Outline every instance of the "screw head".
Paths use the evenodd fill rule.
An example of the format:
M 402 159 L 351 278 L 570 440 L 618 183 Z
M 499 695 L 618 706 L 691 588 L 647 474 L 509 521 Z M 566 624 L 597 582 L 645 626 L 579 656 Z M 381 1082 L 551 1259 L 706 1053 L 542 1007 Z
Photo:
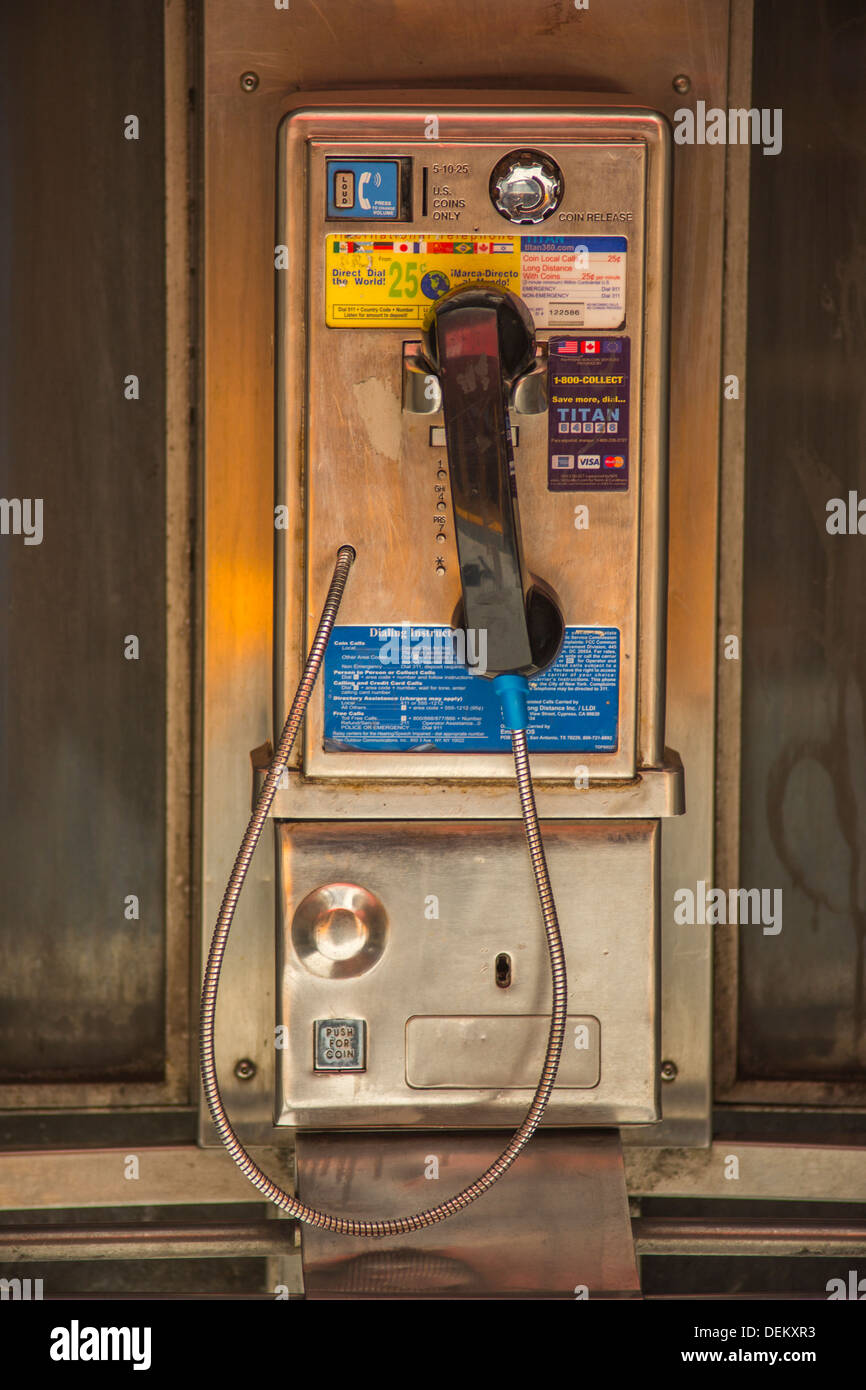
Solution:
M 678 93 L 682 95 L 688 93 L 691 89 L 691 80 L 689 76 L 685 74 L 680 74 L 675 76 L 672 82 L 673 89 Z
M 237 1061 L 234 1068 L 234 1074 L 237 1079 L 241 1081 L 247 1081 L 252 1079 L 257 1073 L 257 1068 L 255 1064 L 251 1059 L 244 1058 Z
M 674 1081 L 678 1074 L 678 1069 L 676 1064 L 671 1060 L 666 1060 L 661 1063 L 660 1073 L 662 1081 L 670 1083 Z
M 253 71 L 245 71 L 240 78 L 240 85 L 243 91 L 250 93 L 255 91 L 259 84 L 259 75 Z

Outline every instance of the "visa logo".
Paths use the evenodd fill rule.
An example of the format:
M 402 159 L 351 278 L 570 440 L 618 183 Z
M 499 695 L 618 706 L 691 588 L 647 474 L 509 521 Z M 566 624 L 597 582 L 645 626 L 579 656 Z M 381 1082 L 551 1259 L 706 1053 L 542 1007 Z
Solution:
M 601 466 L 601 456 L 592 454 L 583 454 L 578 456 L 577 465 L 579 469 L 599 469 Z

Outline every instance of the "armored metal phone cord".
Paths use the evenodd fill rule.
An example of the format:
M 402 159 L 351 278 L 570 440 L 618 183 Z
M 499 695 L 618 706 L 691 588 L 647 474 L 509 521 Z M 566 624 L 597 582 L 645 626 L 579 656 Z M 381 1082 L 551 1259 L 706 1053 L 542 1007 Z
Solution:
M 524 1120 L 500 1155 L 474 1182 L 448 1200 L 413 1215 L 387 1220 L 355 1220 L 315 1210 L 280 1188 L 261 1170 L 240 1142 L 225 1111 L 219 1091 L 214 1052 L 215 1009 L 222 962 L 239 895 L 318 674 L 355 555 L 351 545 L 339 548 L 337 561 L 320 620 L 278 747 L 245 833 L 230 876 L 212 938 L 202 991 L 200 1022 L 200 1049 L 202 1080 L 210 1112 L 222 1143 L 240 1170 L 259 1192 L 296 1220 L 331 1232 L 360 1237 L 384 1237 L 415 1231 L 447 1219 L 479 1198 L 508 1171 L 538 1127 L 554 1086 L 564 1039 L 567 1005 L 566 969 L 562 942 L 540 834 L 530 774 L 525 728 L 512 729 L 512 743 L 518 788 L 531 860 L 541 906 L 550 959 L 553 995 L 550 1029 L 540 1080 Z

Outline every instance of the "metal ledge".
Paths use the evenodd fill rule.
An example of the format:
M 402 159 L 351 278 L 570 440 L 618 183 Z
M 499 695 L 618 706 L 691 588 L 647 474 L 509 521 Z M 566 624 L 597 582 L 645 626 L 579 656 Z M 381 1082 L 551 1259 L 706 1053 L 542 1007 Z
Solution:
M 343 781 L 331 783 L 303 777 L 291 769 L 285 774 L 286 787 L 277 789 L 270 814 L 273 819 L 300 820 L 372 820 L 417 819 L 428 820 L 519 819 L 520 811 L 516 788 L 512 782 L 471 784 L 449 780 L 423 779 L 399 782 L 371 779 L 360 782 Z M 683 768 L 675 754 L 668 751 L 669 762 L 663 767 L 642 770 L 633 780 L 590 780 L 588 787 L 577 789 L 571 782 L 548 782 L 533 768 L 536 803 L 541 820 L 656 819 L 682 815 L 685 809 Z M 268 744 L 252 752 L 254 805 L 273 755 Z
M 239 1223 L 214 1223 L 166 1225 L 149 1223 L 58 1226 L 28 1226 L 0 1228 L 0 1259 L 11 1262 L 132 1260 L 151 1259 L 262 1258 L 295 1254 L 294 1222 L 262 1220 Z

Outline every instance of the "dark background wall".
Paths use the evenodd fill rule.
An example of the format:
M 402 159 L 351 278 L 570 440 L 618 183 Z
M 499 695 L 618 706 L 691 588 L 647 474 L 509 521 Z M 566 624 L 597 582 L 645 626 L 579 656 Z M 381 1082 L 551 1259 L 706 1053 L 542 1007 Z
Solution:
M 783 941 L 748 927 L 741 931 L 739 1067 L 743 1077 L 861 1081 L 866 1071 L 866 707 L 866 536 L 828 535 L 826 501 L 854 490 L 866 498 L 866 62 L 866 10 L 861 0 L 825 0 L 812 4 L 759 0 L 756 6 L 753 105 L 784 109 L 784 153 L 752 158 L 747 416 L 741 885 L 779 886 L 784 892 Z
M 0 156 L 4 183 L 0 216 L 0 436 L 3 498 L 43 498 L 44 536 L 41 545 L 25 545 L 23 536 L 0 535 L 0 795 L 3 805 L 0 838 L 0 1080 L 158 1080 L 164 1069 L 165 685 L 165 284 L 162 5 L 154 0 L 7 0 L 0 10 Z M 124 399 L 124 377 L 140 376 L 140 400 Z M 124 117 L 139 116 L 140 139 L 124 139 Z M 139 637 L 139 660 L 124 659 L 124 638 Z M 127 896 L 139 898 L 139 920 L 124 917 Z

